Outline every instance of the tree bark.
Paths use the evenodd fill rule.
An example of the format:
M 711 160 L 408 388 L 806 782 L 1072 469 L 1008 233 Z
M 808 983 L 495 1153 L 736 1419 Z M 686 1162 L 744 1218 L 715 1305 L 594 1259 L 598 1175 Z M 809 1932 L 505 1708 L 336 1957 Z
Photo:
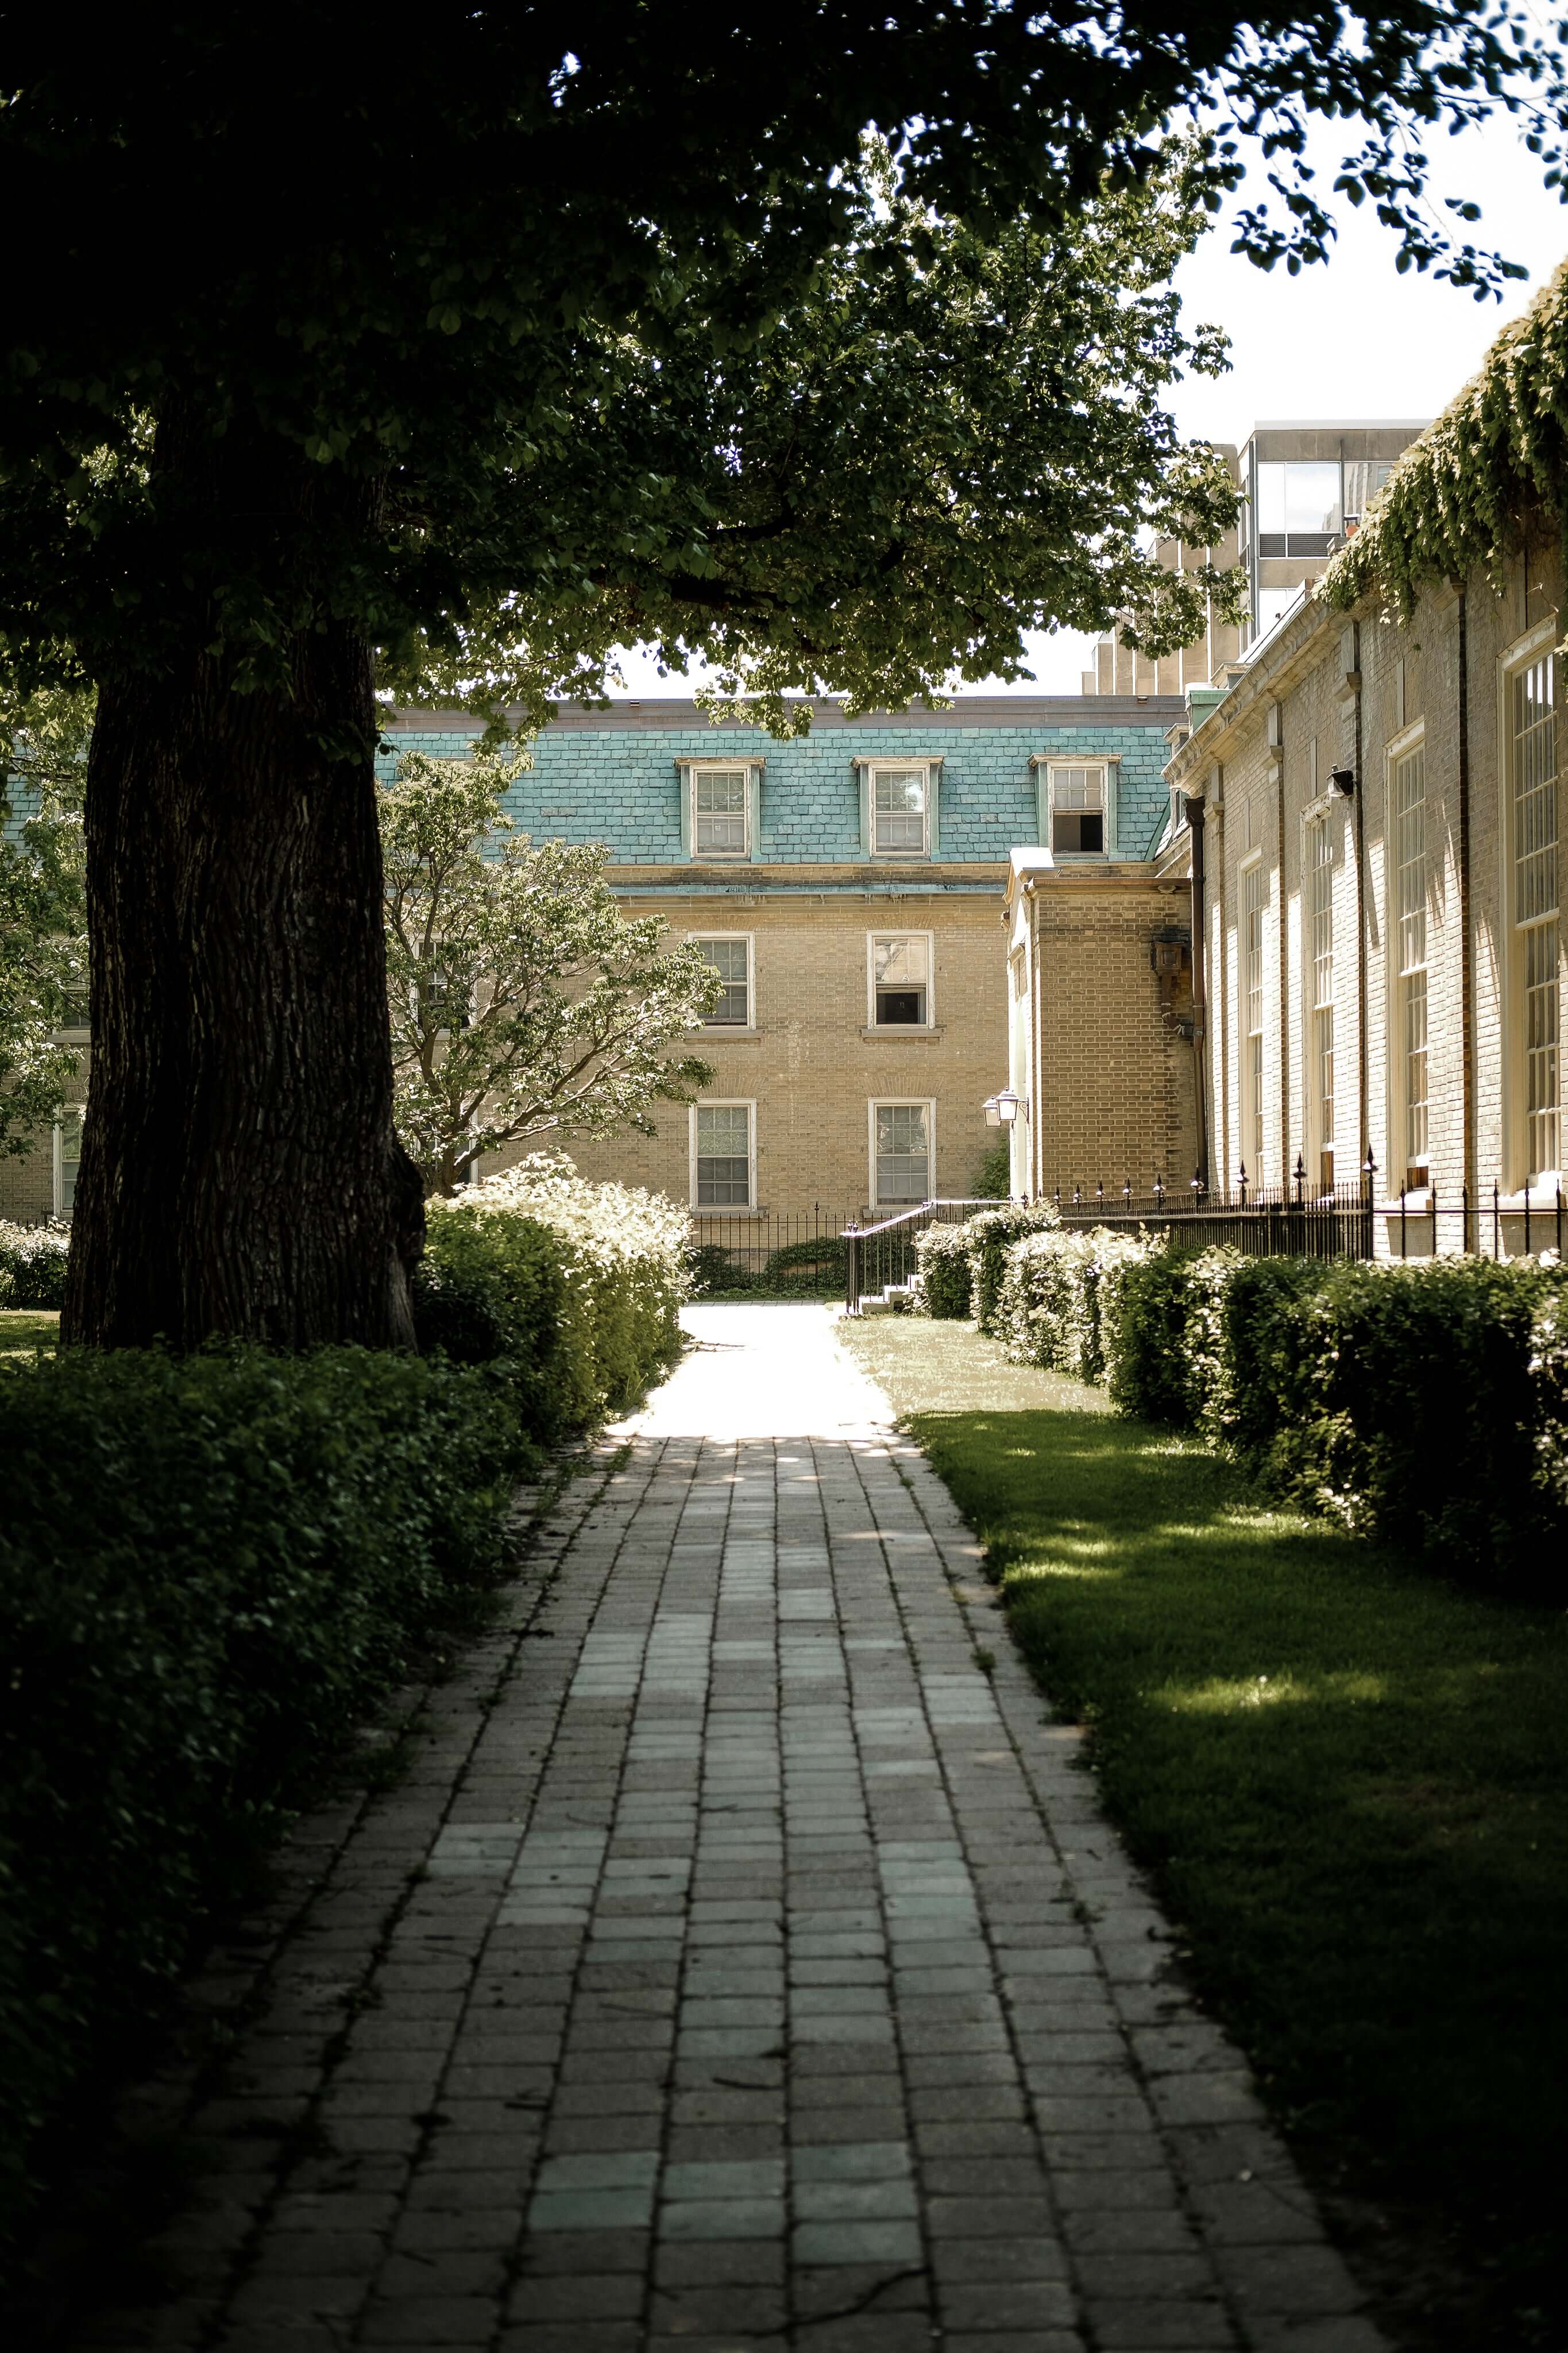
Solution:
M 294 1349 L 321 1341 L 413 1346 L 407 1272 L 423 1242 L 420 1178 L 395 1139 L 373 756 L 376 732 L 370 649 L 358 630 L 318 604 L 265 682 L 242 691 L 214 622 L 216 599 L 193 592 L 189 614 L 161 628 L 155 667 L 103 681 L 86 786 L 87 888 L 91 957 L 91 1067 L 62 1339 L 101 1345 L 196 1345 L 213 1335 L 240 1335 Z M 178 417 L 160 420 L 153 480 L 193 545 L 225 550 L 254 581 L 270 563 L 285 581 L 335 533 L 366 525 L 376 494 L 257 436 L 217 437 Z

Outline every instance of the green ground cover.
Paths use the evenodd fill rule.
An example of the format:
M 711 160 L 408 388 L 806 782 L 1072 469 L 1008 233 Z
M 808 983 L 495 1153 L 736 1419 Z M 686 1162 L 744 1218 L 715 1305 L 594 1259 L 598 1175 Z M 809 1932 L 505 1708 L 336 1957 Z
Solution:
M 31 1356 L 39 1345 L 51 1350 L 57 1340 L 59 1317 L 58 1312 L 28 1309 L 17 1310 L 0 1310 L 0 1356 Z
M 886 1319 L 852 1328 L 849 1345 L 900 1410 L 986 1546 L 1020 1646 L 1056 1705 L 1091 1727 L 1091 1755 L 1110 1808 L 1177 1922 L 1197 1987 L 1239 2038 L 1402 2340 L 1412 2345 L 1560 2347 L 1568 2341 L 1568 2250 L 1560 2186 L 1568 2171 L 1568 1627 L 1560 1614 L 1470 1595 L 1322 1524 L 1258 1505 L 1233 1468 L 1199 1442 L 1110 1414 L 1094 1391 L 1007 1362 L 969 1326 Z

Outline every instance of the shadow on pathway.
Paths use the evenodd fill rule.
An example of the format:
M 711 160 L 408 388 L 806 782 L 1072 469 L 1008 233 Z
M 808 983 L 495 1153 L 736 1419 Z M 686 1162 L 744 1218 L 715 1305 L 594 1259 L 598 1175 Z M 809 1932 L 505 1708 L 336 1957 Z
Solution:
M 182 2284 L 163 2306 L 105 2316 L 76 2341 L 100 2353 L 343 2353 L 355 2347 L 504 2348 L 504 2353 L 1373 2353 L 1380 2344 L 1237 2059 L 1169 1974 L 1167 1931 L 1101 1818 L 1069 1727 L 1051 1725 L 980 1583 L 975 1546 L 922 1457 L 891 1430 L 886 1401 L 838 1349 L 826 1309 L 712 1305 L 688 1311 L 697 1345 L 641 1415 L 607 1436 L 541 1533 L 496 1630 L 439 1691 L 408 1777 L 354 1812 L 302 1822 L 280 1860 L 282 1912 L 228 2091 L 189 2120 L 204 2185 L 157 2250 Z M 219 1956 L 192 2000 L 220 2006 L 254 1987 L 254 1964 Z

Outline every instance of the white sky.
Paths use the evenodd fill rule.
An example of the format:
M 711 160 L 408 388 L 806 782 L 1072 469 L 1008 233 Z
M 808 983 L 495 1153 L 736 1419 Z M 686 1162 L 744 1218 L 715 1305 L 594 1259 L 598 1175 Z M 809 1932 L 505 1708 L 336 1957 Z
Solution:
M 1172 388 L 1171 406 L 1184 435 L 1240 443 L 1256 422 L 1432 417 L 1473 374 L 1500 327 L 1520 313 L 1568 251 L 1568 209 L 1542 185 L 1541 168 L 1508 116 L 1496 115 L 1479 131 L 1432 147 L 1436 194 L 1471 197 L 1482 206 L 1482 222 L 1467 234 L 1526 266 L 1531 275 L 1499 302 L 1479 303 L 1443 281 L 1394 271 L 1394 239 L 1363 208 L 1338 202 L 1339 239 L 1329 262 L 1289 278 L 1282 265 L 1267 273 L 1228 250 L 1232 234 L 1225 216 L 1177 274 L 1186 319 L 1220 323 L 1230 338 L 1232 372 L 1217 380 L 1192 378 Z M 1077 693 L 1091 639 L 1060 630 L 1031 639 L 1036 679 L 1016 687 L 976 686 L 963 692 Z M 689 694 L 697 679 L 659 678 L 651 658 L 634 651 L 622 658 L 628 696 Z M 1340 156 L 1355 142 L 1325 125 L 1312 142 L 1320 188 L 1328 188 Z

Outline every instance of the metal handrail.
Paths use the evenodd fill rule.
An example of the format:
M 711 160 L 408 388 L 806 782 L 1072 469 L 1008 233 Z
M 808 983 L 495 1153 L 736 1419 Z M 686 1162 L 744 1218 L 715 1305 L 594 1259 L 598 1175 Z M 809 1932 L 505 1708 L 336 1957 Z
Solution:
M 859 1315 L 863 1293 L 864 1244 L 900 1229 L 921 1229 L 934 1222 L 963 1222 L 963 1218 L 943 1217 L 942 1212 L 972 1212 L 1005 1206 L 994 1197 L 934 1197 L 869 1226 L 852 1221 L 843 1229 L 841 1238 L 846 1243 L 846 1315 Z

